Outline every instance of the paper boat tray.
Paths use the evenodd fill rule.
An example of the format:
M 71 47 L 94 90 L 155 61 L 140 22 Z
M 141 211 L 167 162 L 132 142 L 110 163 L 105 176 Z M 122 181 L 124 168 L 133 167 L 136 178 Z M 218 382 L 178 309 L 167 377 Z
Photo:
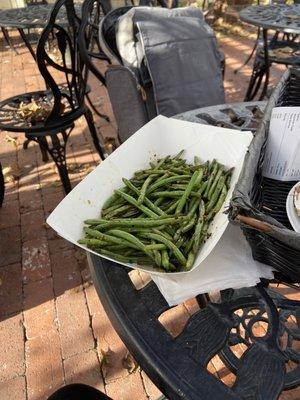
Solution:
M 233 189 L 239 176 L 247 149 L 252 139 L 252 133 L 199 124 L 158 116 L 140 129 L 118 148 L 93 171 L 89 174 L 65 197 L 48 218 L 47 222 L 60 236 L 91 253 L 98 254 L 76 242 L 83 236 L 83 220 L 99 217 L 102 206 L 107 198 L 118 188 L 123 186 L 122 177 L 131 178 L 135 171 L 149 167 L 149 162 L 168 155 L 176 155 L 180 150 L 185 149 L 184 157 L 187 161 L 192 163 L 195 155 L 199 156 L 202 161 L 216 159 L 227 167 L 235 167 L 229 192 L 222 208 L 215 217 L 209 229 L 210 236 L 198 253 L 192 269 L 196 269 L 216 245 L 224 232 L 229 222 L 227 217 L 224 213 L 229 204 Z M 137 265 L 116 262 L 132 268 L 136 268 L 159 275 L 166 274 L 151 267 L 141 267 Z M 184 274 L 189 272 L 177 272 L 171 274 Z M 111 258 L 100 255 L 104 258 Z

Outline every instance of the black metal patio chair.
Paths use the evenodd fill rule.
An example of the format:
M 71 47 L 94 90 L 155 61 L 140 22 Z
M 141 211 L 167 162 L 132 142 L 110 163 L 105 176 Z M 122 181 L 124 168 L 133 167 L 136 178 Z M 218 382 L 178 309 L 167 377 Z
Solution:
M 66 144 L 75 122 L 79 117 L 84 116 L 86 120 L 96 149 L 102 160 L 106 155 L 103 144 L 99 140 L 94 124 L 92 113 L 85 103 L 86 83 L 84 76 L 85 65 L 78 51 L 77 38 L 80 22 L 75 13 L 72 0 L 58 0 L 54 6 L 50 16 L 49 22 L 42 33 L 37 48 L 37 63 L 41 74 L 44 78 L 47 90 L 21 94 L 0 102 L 0 129 L 5 131 L 24 132 L 27 139 L 38 143 L 42 151 L 44 161 L 46 161 L 48 152 L 56 164 L 65 192 L 68 193 L 71 189 L 66 162 Z M 68 30 L 56 24 L 57 14 L 62 7 L 66 8 L 69 24 Z M 46 44 L 50 35 L 56 40 L 56 54 L 50 53 Z M 57 72 L 54 78 L 53 71 Z
M 118 19 L 133 7 L 127 6 L 110 11 L 101 21 L 99 30 L 100 40 L 100 46 L 109 59 L 111 63 L 106 72 L 105 76 L 106 84 L 112 107 L 118 126 L 119 141 L 122 143 L 142 126 L 156 116 L 158 112 L 156 106 L 156 99 L 154 95 L 152 77 L 149 73 L 146 63 L 140 68 L 131 68 L 125 65 L 119 52 L 116 41 L 116 27 Z M 224 76 L 225 62 L 225 57 L 215 46 L 215 54 L 218 53 L 220 57 L 220 67 L 218 72 Z M 218 87 L 222 84 L 216 75 L 214 83 L 217 93 L 221 92 Z M 221 93 L 215 104 L 219 104 L 224 103 L 224 92 Z M 207 64 L 203 76 L 203 82 L 205 82 L 205 74 L 210 68 Z M 91 2 L 94 0 L 85 0 L 85 2 Z M 211 100 L 206 96 L 206 102 Z M 196 103 L 193 108 L 199 108 Z M 174 89 L 177 84 L 174 80 Z

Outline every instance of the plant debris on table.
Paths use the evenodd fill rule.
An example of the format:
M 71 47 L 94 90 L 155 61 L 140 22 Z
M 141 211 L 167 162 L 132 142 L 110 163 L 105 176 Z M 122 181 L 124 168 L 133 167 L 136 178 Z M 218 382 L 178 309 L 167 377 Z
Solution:
M 50 103 L 52 102 L 38 101 L 32 100 L 31 102 L 27 103 L 25 103 L 21 102 L 18 112 L 20 118 L 34 125 L 35 123 L 44 121 L 50 114 L 52 110 L 53 104 Z
M 78 242 L 101 254 L 108 256 L 120 262 L 142 265 L 150 265 L 160 270 L 171 272 L 191 269 L 198 252 L 207 238 L 208 228 L 214 217 L 221 208 L 225 200 L 230 184 L 233 169 L 228 169 L 215 160 L 201 164 L 199 158 L 195 157 L 194 164 L 189 164 L 182 158 L 183 151 L 175 156 L 168 156 L 160 159 L 155 163 L 151 162 L 148 169 L 137 171 L 131 179 L 122 178 L 125 186 L 116 190 L 103 206 L 100 219 L 85 220 L 86 227 L 84 229 L 85 237 Z

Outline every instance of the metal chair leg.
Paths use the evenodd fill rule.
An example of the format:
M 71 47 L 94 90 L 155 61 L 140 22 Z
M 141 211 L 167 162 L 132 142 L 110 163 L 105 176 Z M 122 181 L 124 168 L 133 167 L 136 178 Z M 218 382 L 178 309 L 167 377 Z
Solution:
M 6 42 L 9 46 L 11 50 L 15 52 L 15 54 L 19 55 L 18 54 L 18 52 L 14 46 L 11 40 L 7 29 L 3 27 L 1 27 L 1 30 L 3 35 Z
M 47 140 L 43 137 L 40 137 L 38 143 L 41 151 L 42 157 L 43 162 L 45 162 L 49 161 L 48 153 L 47 152 L 43 146 L 41 144 L 42 140 Z M 30 141 L 34 141 L 34 140 L 28 137 L 23 143 L 23 149 L 26 150 L 28 148 Z
M 90 106 L 95 113 L 97 115 L 101 118 L 107 121 L 108 122 L 110 122 L 110 118 L 106 115 L 99 112 L 92 102 L 88 93 L 87 92 L 85 96 Z
M 247 65 L 252 58 L 255 53 L 256 50 L 259 42 L 261 31 L 260 27 L 259 29 L 258 27 L 257 35 L 253 48 L 250 54 L 245 61 L 240 67 L 235 70 L 234 71 L 235 74 L 245 66 Z
M 45 152 L 50 154 L 57 167 L 58 171 L 65 193 L 68 194 L 71 190 L 71 184 L 69 179 L 67 167 L 66 162 L 66 145 L 69 134 L 65 131 L 63 131 L 60 138 L 58 134 L 49 135 L 49 141 L 45 136 L 41 137 L 34 137 L 30 139 L 35 141 L 39 144 L 40 148 L 43 148 Z
M 4 174 L 3 176 L 2 166 L 0 162 L 0 207 L 2 207 L 3 201 L 4 199 L 5 189 Z
M 86 120 L 93 140 L 94 145 L 101 159 L 104 160 L 108 155 L 104 147 L 100 142 L 95 127 L 92 113 L 89 108 L 86 107 L 84 114 Z
M 250 80 L 244 101 L 251 101 L 254 99 L 258 92 L 261 85 L 262 81 L 263 78 L 266 73 L 266 69 L 264 63 L 262 63 L 258 61 L 259 62 L 254 62 L 252 74 Z
M 41 144 L 42 141 L 47 139 L 45 137 L 41 137 L 39 141 L 39 145 L 42 156 L 43 163 L 44 162 L 48 162 L 49 160 L 48 154 L 44 147 Z

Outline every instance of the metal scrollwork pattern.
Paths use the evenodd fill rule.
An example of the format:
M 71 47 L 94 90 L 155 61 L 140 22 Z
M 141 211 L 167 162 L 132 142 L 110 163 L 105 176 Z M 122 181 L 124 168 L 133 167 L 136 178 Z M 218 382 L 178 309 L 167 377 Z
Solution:
M 206 308 L 193 315 L 182 332 L 175 340 L 189 352 L 191 358 L 203 365 L 207 365 L 210 360 L 216 355 L 220 356 L 226 366 L 237 376 L 231 390 L 239 395 L 242 400 L 277 399 L 282 390 L 297 387 L 300 383 L 300 302 L 287 299 L 271 289 L 265 289 L 261 284 L 255 288 L 232 291 L 229 296 L 221 296 L 222 303 L 209 303 Z M 233 350 L 239 347 L 239 357 Z

